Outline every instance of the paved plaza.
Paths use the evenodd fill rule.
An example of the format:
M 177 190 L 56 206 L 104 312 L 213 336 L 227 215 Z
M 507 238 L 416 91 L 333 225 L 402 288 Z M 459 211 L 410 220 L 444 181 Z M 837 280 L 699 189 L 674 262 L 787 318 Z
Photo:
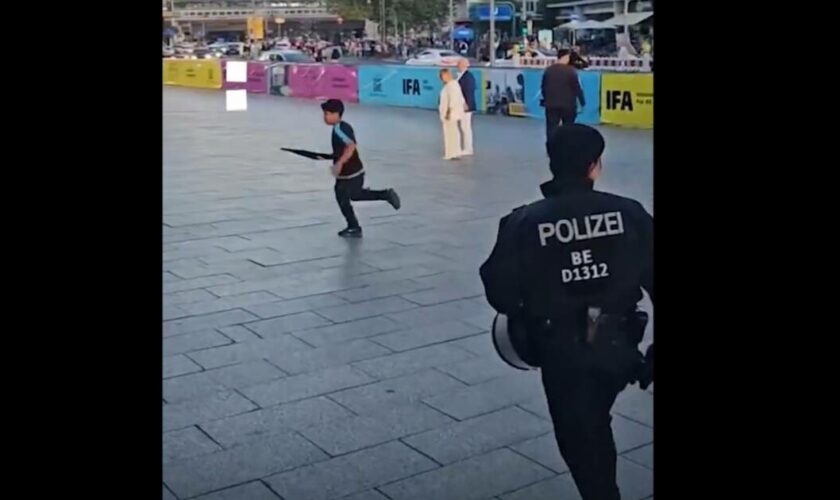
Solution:
M 335 202 L 327 162 L 314 162 L 279 151 L 282 146 L 329 152 L 330 128 L 323 123 L 318 102 L 249 94 L 248 112 L 224 112 L 224 92 L 163 88 L 163 307 L 163 498 L 214 500 L 579 500 L 567 467 L 557 450 L 538 372 L 519 372 L 496 357 L 488 332 L 494 313 L 486 303 L 477 269 L 490 253 L 500 218 L 513 208 L 540 198 L 538 185 L 549 178 L 542 121 L 498 116 L 474 117 L 476 156 L 457 162 L 443 162 L 441 128 L 436 111 L 349 105 L 344 118 L 354 126 L 370 188 L 395 187 L 403 200 L 400 212 L 381 201 L 355 204 L 365 238 L 345 241 L 335 235 L 345 225 Z M 643 500 L 653 496 L 653 390 L 625 389 L 613 409 L 613 427 L 619 453 L 618 476 L 623 500 Z M 653 213 L 652 131 L 603 128 L 607 143 L 601 189 L 638 199 Z

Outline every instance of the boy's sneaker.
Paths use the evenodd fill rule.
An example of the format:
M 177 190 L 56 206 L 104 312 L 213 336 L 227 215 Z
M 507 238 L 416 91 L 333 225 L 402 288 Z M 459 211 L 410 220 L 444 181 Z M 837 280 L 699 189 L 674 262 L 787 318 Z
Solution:
M 353 228 L 349 227 L 337 233 L 340 237 L 351 238 L 358 238 L 362 237 L 362 231 L 361 227 L 357 227 Z
M 401 201 L 398 195 L 394 189 L 387 189 L 387 201 L 395 210 L 399 210 L 401 206 Z

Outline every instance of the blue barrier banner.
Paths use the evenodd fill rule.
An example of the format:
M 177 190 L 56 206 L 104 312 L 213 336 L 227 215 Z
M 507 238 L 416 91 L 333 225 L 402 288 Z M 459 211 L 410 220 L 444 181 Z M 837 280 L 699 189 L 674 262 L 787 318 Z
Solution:
M 392 106 L 413 107 L 431 109 L 437 109 L 442 85 L 439 76 L 440 68 L 432 67 L 390 66 L 378 65 L 360 65 L 358 71 L 359 103 L 364 104 L 379 104 Z
M 527 116 L 524 99 L 525 94 L 523 70 L 519 69 L 482 69 L 482 96 L 478 106 L 482 113 L 493 114 L 502 114 L 508 116 Z
M 601 74 L 597 72 L 581 71 L 578 74 L 586 103 L 585 107 L 579 111 L 576 122 L 589 125 L 596 125 L 600 123 L 600 102 Z M 525 99 L 525 108 L 528 116 L 545 120 L 545 109 L 539 104 L 542 98 L 541 85 L 543 70 L 533 70 L 529 69 L 523 71 L 524 75 Z

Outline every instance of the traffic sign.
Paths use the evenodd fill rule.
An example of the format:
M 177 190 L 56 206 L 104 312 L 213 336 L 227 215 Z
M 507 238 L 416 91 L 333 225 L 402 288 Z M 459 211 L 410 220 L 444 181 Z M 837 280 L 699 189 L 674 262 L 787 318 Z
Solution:
M 513 4 L 507 3 L 495 4 L 495 13 L 494 17 L 496 21 L 511 21 L 515 16 L 515 8 Z M 489 4 L 477 4 L 472 9 L 472 16 L 477 18 L 481 21 L 490 21 L 490 9 Z

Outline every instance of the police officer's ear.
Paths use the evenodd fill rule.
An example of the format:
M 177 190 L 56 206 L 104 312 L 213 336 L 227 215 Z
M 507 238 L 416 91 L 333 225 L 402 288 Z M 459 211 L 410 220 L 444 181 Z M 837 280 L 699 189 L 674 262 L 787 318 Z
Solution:
M 593 181 L 597 181 L 601 174 L 603 169 L 602 161 L 602 157 L 598 157 L 595 161 L 590 164 L 588 174 L 588 178 Z

